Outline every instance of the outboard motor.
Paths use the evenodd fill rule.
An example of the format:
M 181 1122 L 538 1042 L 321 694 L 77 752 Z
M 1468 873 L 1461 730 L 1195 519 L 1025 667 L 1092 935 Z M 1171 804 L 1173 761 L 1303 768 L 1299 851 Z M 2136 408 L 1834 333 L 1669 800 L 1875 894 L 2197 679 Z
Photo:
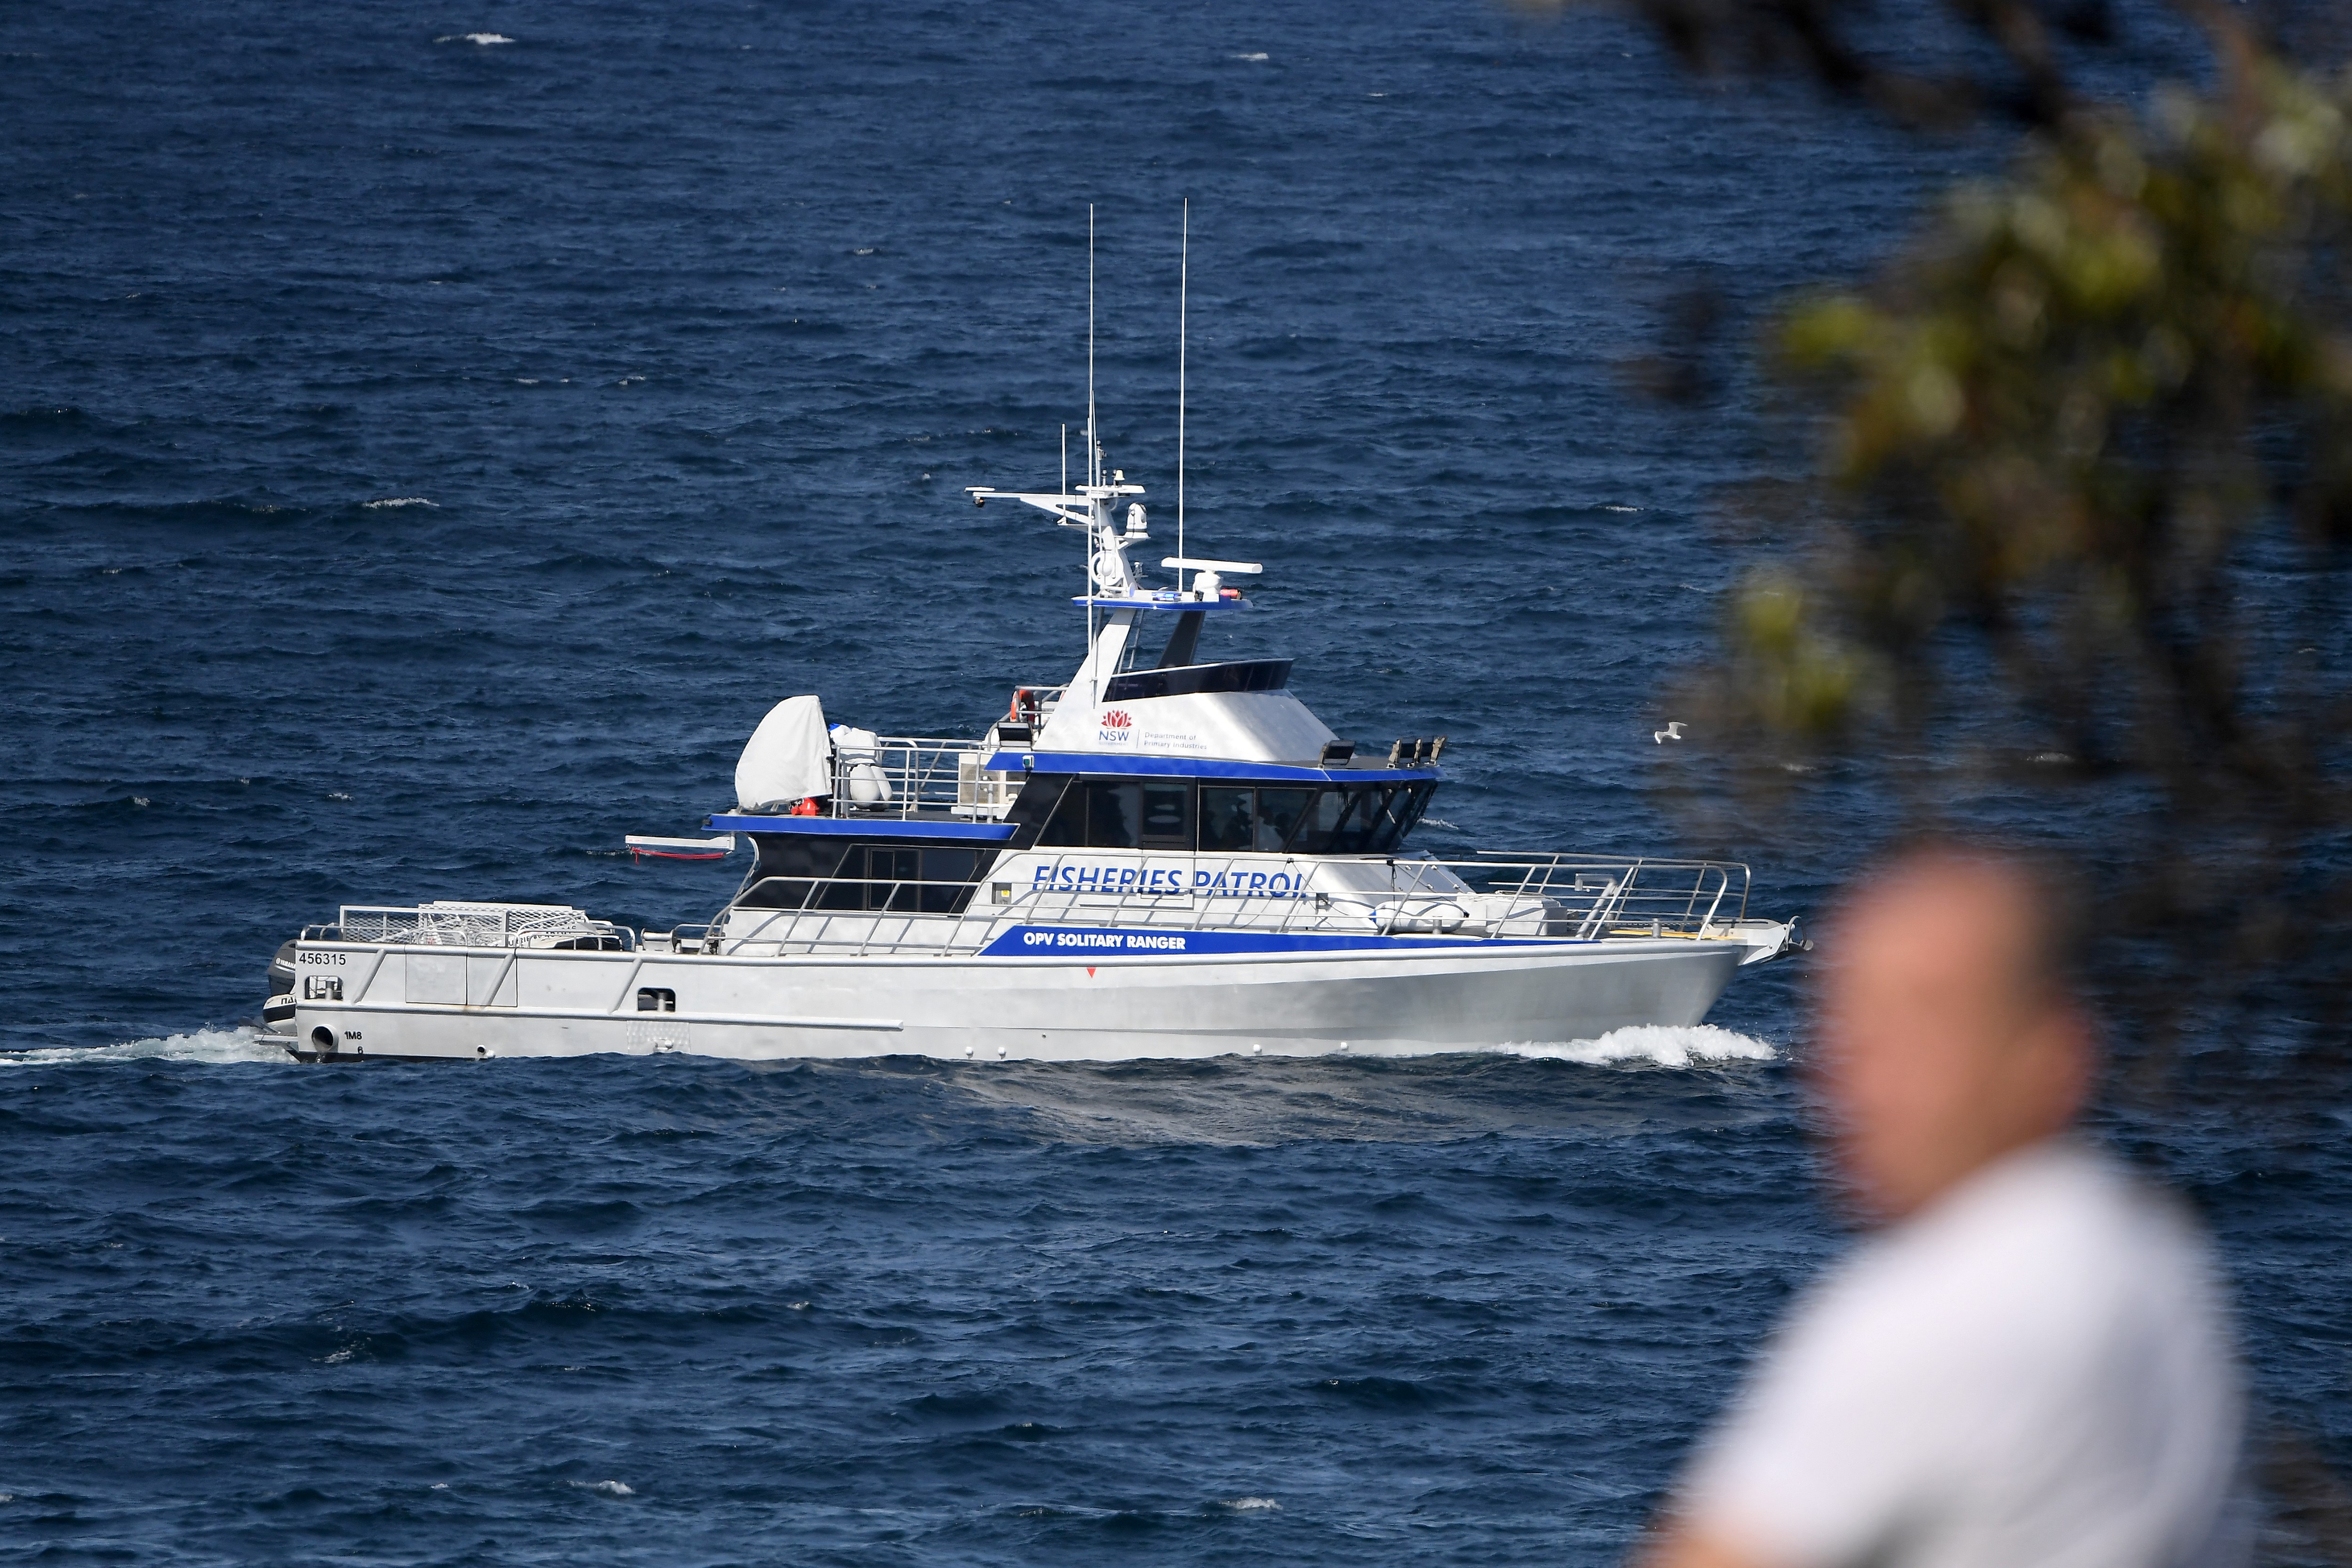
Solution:
M 268 992 L 261 1013 L 265 1028 L 275 1031 L 291 1023 L 296 1012 L 294 996 L 297 976 L 295 963 L 296 943 L 289 940 L 278 949 L 270 963 L 268 973 Z
M 288 941 L 280 946 L 268 965 L 267 995 L 271 998 L 291 994 L 295 989 L 296 974 L 295 957 L 297 943 L 293 941 Z

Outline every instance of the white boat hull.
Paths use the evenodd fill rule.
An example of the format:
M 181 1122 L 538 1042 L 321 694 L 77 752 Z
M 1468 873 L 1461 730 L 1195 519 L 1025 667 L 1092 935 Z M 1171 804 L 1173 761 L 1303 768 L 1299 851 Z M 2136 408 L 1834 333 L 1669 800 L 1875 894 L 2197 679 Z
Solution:
M 1748 917 L 1748 868 L 1731 862 L 1487 850 L 1451 861 L 1404 847 L 1444 780 L 1444 735 L 1403 737 L 1360 754 L 1289 691 L 1290 658 L 1202 658 L 1203 628 L 1250 605 L 1223 574 L 1258 575 L 1264 563 L 1178 554 L 1160 562 L 1173 584 L 1148 584 L 1128 553 L 1150 542 L 1142 487 L 1104 464 L 1090 399 L 1083 482 L 1049 492 L 967 487 L 972 500 L 1011 500 L 1085 532 L 1086 659 L 1062 686 L 1022 685 L 974 739 L 894 736 L 826 721 L 815 693 L 784 697 L 761 720 L 737 762 L 732 808 L 707 816 L 708 838 L 628 835 L 632 854 L 713 859 L 750 842 L 745 880 L 711 921 L 645 932 L 563 904 L 437 900 L 410 907 L 347 904 L 273 957 L 263 1019 L 298 1057 L 469 1058 L 680 1051 L 747 1059 L 917 1055 L 949 1059 L 1190 1059 L 1234 1053 L 1395 1055 L 1580 1042 L 1627 1026 L 1698 1024 L 1735 971 L 1789 948 L 1794 926 Z
M 1234 1053 L 1408 1055 L 1585 1040 L 1630 1025 L 1691 1025 L 1702 1020 L 1737 967 L 1756 951 L 1738 941 L 1666 938 L 1589 942 L 1397 942 L 1361 951 L 1165 956 L 804 955 L 754 957 L 697 953 L 436 950 L 430 962 L 475 965 L 471 990 L 419 1001 L 406 970 L 414 951 L 333 942 L 301 943 L 301 973 L 333 977 L 350 1000 L 298 1000 L 292 1020 L 278 1024 L 296 1055 L 340 1059 L 459 1059 L 680 1052 L 737 1059 L 844 1058 L 908 1054 L 949 1059 L 1102 1060 L 1206 1058 Z M 676 998 L 676 1011 L 638 1011 L 645 993 Z

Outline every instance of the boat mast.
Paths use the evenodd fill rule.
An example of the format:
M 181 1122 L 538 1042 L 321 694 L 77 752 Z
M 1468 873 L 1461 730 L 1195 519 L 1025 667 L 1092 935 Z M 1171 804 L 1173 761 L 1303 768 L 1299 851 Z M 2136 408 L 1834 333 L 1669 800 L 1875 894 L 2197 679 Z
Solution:
M 1095 358 L 1096 338 L 1095 205 L 1088 204 L 1087 300 L 1087 437 L 1090 490 L 1099 487 L 1099 446 L 1096 425 Z M 1098 496 L 1090 498 L 1087 526 L 1084 531 L 1086 557 L 1083 588 L 1087 595 L 1087 660 L 1091 665 L 1096 636 L 1095 580 L 1094 564 L 1101 500 Z M 1096 698 L 1091 689 L 1087 700 L 1091 707 Z
M 1184 200 L 1181 236 L 1180 243 L 1180 371 L 1179 392 L 1179 460 L 1177 480 L 1178 561 L 1184 559 L 1185 502 L 1184 479 L 1185 455 L 1186 358 L 1189 270 L 1189 196 Z M 1181 563 L 1177 569 L 1176 588 L 1181 595 L 1184 585 L 1184 572 Z
M 1097 427 L 1095 372 L 1096 341 L 1095 206 L 1089 203 L 1088 226 L 1087 309 L 1088 312 L 1087 372 L 1087 434 L 1090 485 L 1099 485 L 1099 444 Z

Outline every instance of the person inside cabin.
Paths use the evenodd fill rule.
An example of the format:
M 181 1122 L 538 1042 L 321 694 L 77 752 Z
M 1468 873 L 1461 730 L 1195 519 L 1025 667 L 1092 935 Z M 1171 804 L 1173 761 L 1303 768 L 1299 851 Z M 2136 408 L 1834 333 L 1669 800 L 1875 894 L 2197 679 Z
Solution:
M 1829 928 L 1811 1075 L 1828 1120 L 1831 1159 L 1872 1235 L 1796 1303 L 1730 1411 L 1701 1446 L 1662 1525 L 1638 1557 L 1644 1568 L 2199 1568 L 2245 1562 L 2252 1540 L 2238 1479 L 2243 1404 L 2231 1332 L 2209 1246 L 2187 1214 L 2072 1129 L 2095 1072 L 2095 1029 L 2066 980 L 2066 927 L 2052 886 L 2020 859 L 1962 846 L 1931 844 L 1897 855 L 1861 882 Z

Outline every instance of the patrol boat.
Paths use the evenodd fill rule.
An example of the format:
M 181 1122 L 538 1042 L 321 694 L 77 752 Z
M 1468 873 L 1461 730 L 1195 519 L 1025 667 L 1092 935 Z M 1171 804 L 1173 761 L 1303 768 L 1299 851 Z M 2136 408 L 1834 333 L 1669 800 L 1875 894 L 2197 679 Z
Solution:
M 1252 607 L 1233 580 L 1258 576 L 1261 563 L 1171 554 L 1155 587 L 1135 553 L 1151 539 L 1143 488 L 1107 467 L 1089 416 L 1089 482 L 1041 493 L 972 488 L 972 500 L 1022 502 L 1087 535 L 1088 653 L 1067 682 L 1016 688 L 977 740 L 892 737 L 827 721 L 814 695 L 779 701 L 750 738 L 736 769 L 736 808 L 708 816 L 709 838 L 630 837 L 639 853 L 716 857 L 749 845 L 751 865 L 736 895 L 709 922 L 641 931 L 563 906 L 478 902 L 341 907 L 334 922 L 307 927 L 274 960 L 264 1028 L 302 1061 L 682 1053 L 743 1058 L 846 1058 L 903 1053 L 953 1059 L 1099 1060 L 1246 1054 L 1422 1054 L 1588 1040 L 1624 1026 L 1697 1024 L 1737 970 L 1787 949 L 1793 924 L 1748 915 L 1748 868 L 1723 862 L 1499 852 L 1449 861 L 1407 846 L 1443 777 L 1444 736 L 1402 739 L 1368 752 L 1334 734 L 1289 690 L 1290 659 L 1199 660 L 1203 626 Z

